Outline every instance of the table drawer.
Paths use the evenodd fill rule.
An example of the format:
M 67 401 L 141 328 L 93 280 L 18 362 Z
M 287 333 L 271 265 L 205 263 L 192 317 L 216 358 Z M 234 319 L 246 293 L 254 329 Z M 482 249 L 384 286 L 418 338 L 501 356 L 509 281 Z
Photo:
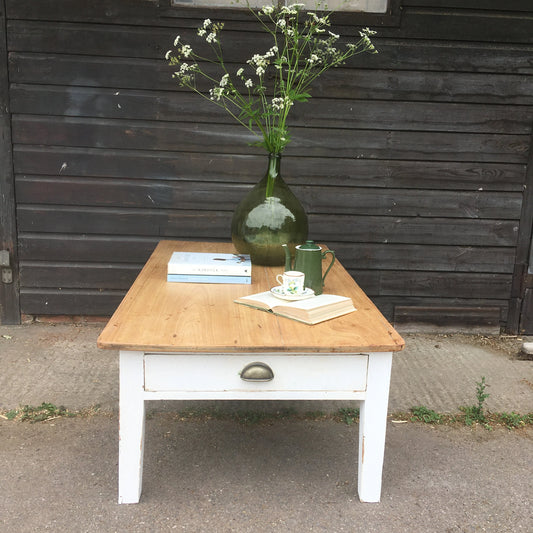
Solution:
M 293 391 L 366 391 L 368 354 L 230 354 L 225 355 L 209 354 L 185 354 L 149 353 L 144 356 L 144 383 L 146 391 Z M 248 364 L 258 362 L 272 369 L 273 377 L 270 381 L 246 381 L 241 378 L 241 372 Z

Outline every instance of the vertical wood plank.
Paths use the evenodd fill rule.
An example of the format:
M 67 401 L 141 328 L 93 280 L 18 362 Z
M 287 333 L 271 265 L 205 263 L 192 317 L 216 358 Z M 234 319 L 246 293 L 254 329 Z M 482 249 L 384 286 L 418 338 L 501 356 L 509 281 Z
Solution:
M 533 291 L 527 290 L 523 282 L 525 274 L 533 272 L 532 257 L 533 248 L 532 244 L 533 240 L 533 130 L 532 132 L 529 145 L 529 153 L 526 172 L 526 177 L 519 229 L 514 271 L 510 299 L 509 314 L 505 330 L 511 334 L 528 334 L 533 332 L 533 316 L 527 311 L 533 307 Z
M 0 324 L 20 324 L 17 245 L 17 237 L 15 205 L 13 163 L 11 135 L 11 121 L 9 103 L 9 86 L 7 57 L 5 1 L 1 0 L 0 5 L 0 72 L 3 72 L 0 76 L 0 250 L 9 250 L 13 282 L 5 283 L 0 280 Z

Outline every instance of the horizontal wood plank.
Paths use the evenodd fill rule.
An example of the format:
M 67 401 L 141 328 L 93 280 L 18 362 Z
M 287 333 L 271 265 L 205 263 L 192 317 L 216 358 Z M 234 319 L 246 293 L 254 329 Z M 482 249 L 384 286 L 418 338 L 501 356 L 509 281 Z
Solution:
M 360 270 L 365 269 L 376 269 L 376 264 L 382 270 L 437 271 L 444 272 L 499 273 L 512 274 L 514 266 L 514 247 L 464 246 L 446 245 L 448 246 L 429 245 L 403 244 L 356 242 L 350 243 L 329 241 L 328 245 L 344 263 L 350 265 L 352 269 Z
M 319 157 L 385 158 L 396 159 L 470 161 L 526 163 L 529 147 L 529 135 L 482 134 L 394 131 L 362 131 L 358 130 L 299 128 L 292 129 L 293 142 L 287 149 L 287 154 L 296 154 Z M 207 148 L 221 152 L 238 153 L 249 152 L 248 144 L 256 139 L 239 125 L 205 125 L 190 123 L 139 121 L 134 122 L 108 119 L 86 119 L 75 117 L 52 117 L 28 115 L 15 115 L 13 119 L 13 142 L 23 144 L 39 144 L 44 137 L 51 145 L 94 148 L 174 150 L 177 146 L 184 151 L 202 152 Z
M 155 236 L 183 238 L 228 239 L 230 234 L 231 212 L 156 210 L 44 206 L 19 206 L 18 212 L 19 230 L 23 232 L 34 232 L 38 229 L 44 233 L 57 233 L 58 228 L 64 228 L 74 234 L 106 234 L 106 228 L 113 227 L 119 235 Z M 498 221 L 478 219 L 465 220 L 458 219 L 409 217 L 352 216 L 343 215 L 310 215 L 310 233 L 316 241 L 377 242 L 396 244 L 414 244 L 492 246 L 516 246 L 518 226 L 517 221 Z
M 426 131 L 529 134 L 533 120 L 533 106 L 512 107 L 508 106 L 421 102 L 368 101 L 360 100 L 314 98 L 305 104 L 296 104 L 290 119 L 291 125 L 310 127 L 340 127 L 344 129 L 386 129 Z M 230 116 L 223 110 L 193 93 L 173 92 L 147 92 L 136 90 L 118 90 L 108 88 L 70 87 L 44 85 L 16 84 L 11 87 L 11 108 L 13 113 L 23 114 L 143 120 L 150 120 L 216 123 L 234 123 Z
M 478 325 L 493 326 L 500 327 L 501 312 L 499 307 L 474 307 L 470 306 L 458 307 L 439 307 L 417 306 L 395 306 L 394 313 L 394 323 L 396 327 L 403 324 L 431 324 L 459 328 L 470 328 Z
M 73 262 L 122 263 L 129 263 L 144 264 L 155 248 L 160 239 L 156 237 L 97 235 L 55 234 L 39 233 L 19 233 L 19 247 L 21 260 L 28 262 L 33 261 Z
M 356 76 L 353 69 L 343 67 L 331 70 L 313 84 L 311 96 L 321 98 L 342 98 L 376 100 L 393 100 L 513 105 L 533 105 L 532 87 L 533 83 L 531 76 L 513 73 L 503 74 L 499 69 L 497 73 L 471 72 L 456 72 L 452 75 L 445 71 L 438 71 L 428 55 L 427 64 L 420 65 L 420 70 L 397 70 L 393 59 L 379 70 L 377 64 L 368 70 L 358 69 Z M 122 89 L 138 89 L 162 91 L 185 92 L 171 77 L 173 71 L 163 59 L 136 58 L 127 53 L 125 57 L 104 57 L 79 55 L 43 54 L 40 50 L 35 53 L 15 52 L 10 54 L 10 79 L 17 83 L 32 83 Z M 243 62 L 234 64 L 235 72 Z M 503 55 L 502 63 L 506 61 L 507 55 Z M 533 48 L 525 53 L 533 53 Z
M 385 270 L 442 271 L 465 272 L 490 272 L 512 274 L 514 265 L 514 247 L 443 246 L 421 245 L 400 245 L 385 243 L 369 243 L 335 242 L 327 243 L 344 264 L 349 264 L 359 269 L 371 269 L 378 265 Z M 19 238 L 19 253 L 22 261 L 89 262 L 132 263 L 144 264 L 160 239 L 156 237 L 118 236 L 33 233 L 22 233 Z
M 502 24 L 498 17 L 494 17 L 492 12 L 481 10 L 462 11 L 458 10 L 452 11 L 446 8 L 438 9 L 425 9 L 421 7 L 405 7 L 400 34 L 411 38 L 428 39 L 437 39 L 485 42 L 495 41 L 505 43 L 522 43 L 529 44 L 533 43 L 533 17 L 520 11 L 506 13 L 506 24 Z M 507 23 L 513 27 L 512 33 L 508 30 Z
M 59 175 L 95 177 L 139 178 L 163 180 L 210 181 L 237 183 L 256 183 L 266 170 L 265 154 L 223 154 L 210 152 L 198 153 L 132 150 L 87 149 L 68 147 L 25 145 L 17 145 L 13 151 L 17 172 L 35 175 Z M 526 166 L 522 164 L 471 162 L 447 162 L 444 166 L 442 162 L 424 161 L 378 160 L 314 157 L 299 157 L 284 155 L 282 162 L 282 175 L 287 183 L 305 185 L 328 185 L 407 188 L 478 191 L 508 191 L 523 192 Z
M 227 183 L 172 181 L 161 182 L 150 180 L 84 179 L 65 176 L 59 177 L 19 176 L 16 182 L 16 194 L 20 204 L 49 204 L 170 209 L 233 210 L 252 187 Z M 331 186 L 327 188 L 295 185 L 292 189 L 303 204 L 308 214 L 328 214 L 334 212 L 338 214 L 466 218 L 519 219 L 522 197 L 520 193 L 448 191 L 401 189 L 389 188 L 385 191 L 375 188 Z
M 143 265 L 134 263 L 128 264 L 98 263 L 94 262 L 84 263 L 63 262 L 59 263 L 28 261 L 23 260 L 20 264 L 20 280 L 22 285 L 27 288 L 45 288 L 56 287 L 62 290 L 66 288 L 87 289 L 118 289 L 127 290 L 135 280 Z
M 21 288 L 20 298 L 21 313 L 29 315 L 66 315 L 111 316 L 125 295 L 126 291 L 114 290 L 105 291 L 95 290 L 80 290 L 70 289 L 66 290 Z

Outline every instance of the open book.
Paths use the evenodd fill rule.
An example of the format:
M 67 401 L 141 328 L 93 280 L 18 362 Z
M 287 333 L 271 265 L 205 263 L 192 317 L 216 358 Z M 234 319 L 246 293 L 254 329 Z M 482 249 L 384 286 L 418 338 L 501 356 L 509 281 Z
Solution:
M 236 303 L 248 306 L 308 324 L 315 324 L 355 311 L 352 301 L 349 297 L 327 294 L 323 294 L 306 299 L 295 301 L 283 301 L 271 294 L 269 290 L 264 292 L 242 297 L 235 300 Z

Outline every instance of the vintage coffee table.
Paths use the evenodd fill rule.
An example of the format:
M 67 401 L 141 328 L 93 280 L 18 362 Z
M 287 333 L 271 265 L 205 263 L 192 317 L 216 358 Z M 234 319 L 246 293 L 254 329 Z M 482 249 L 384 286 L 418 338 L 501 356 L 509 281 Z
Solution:
M 284 268 L 253 266 L 252 285 L 166 283 L 166 265 L 173 251 L 234 252 L 232 244 L 176 241 L 161 241 L 98 339 L 98 347 L 120 350 L 120 432 L 119 455 L 119 503 L 137 503 L 141 494 L 145 414 L 145 400 L 357 400 L 361 402 L 358 459 L 358 493 L 362 502 L 378 502 L 380 498 L 392 353 L 403 348 L 404 342 L 337 260 L 328 275 L 324 292 L 350 296 L 357 310 L 347 315 L 311 326 L 234 303 L 234 298 L 267 290 L 277 284 L 276 277 Z

